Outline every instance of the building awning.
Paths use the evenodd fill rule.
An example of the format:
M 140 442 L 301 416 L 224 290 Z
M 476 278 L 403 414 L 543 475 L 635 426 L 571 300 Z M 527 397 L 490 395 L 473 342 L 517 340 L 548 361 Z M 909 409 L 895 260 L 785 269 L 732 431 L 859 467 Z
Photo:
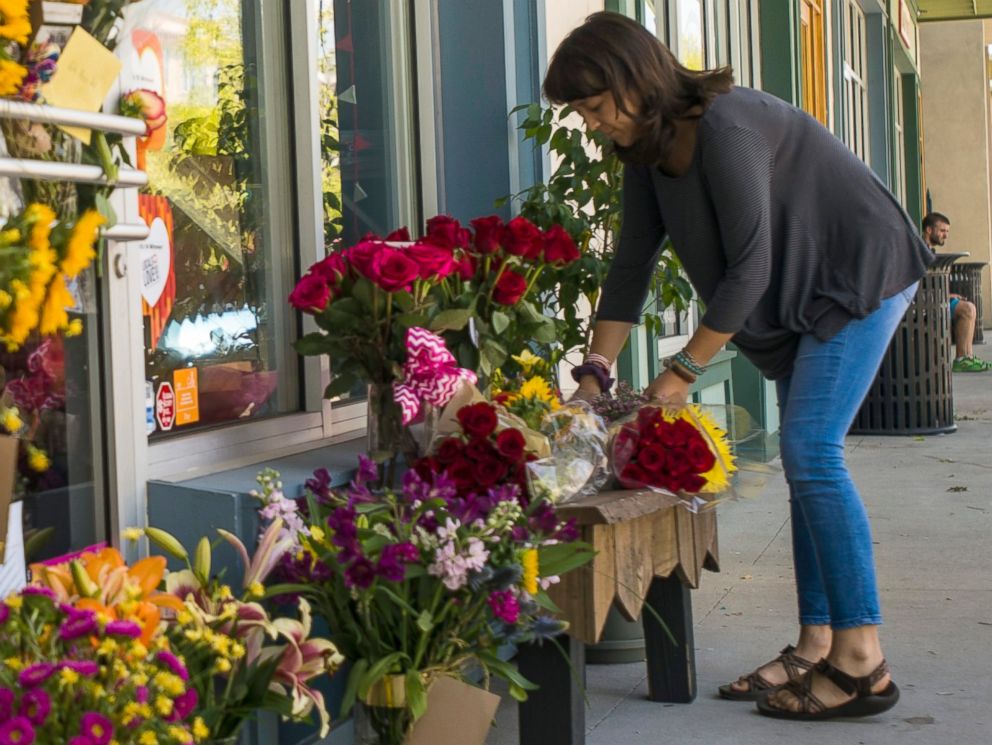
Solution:
M 955 20 L 971 20 L 983 18 L 992 18 L 992 0 L 918 0 L 919 10 L 919 22 L 925 22 Z

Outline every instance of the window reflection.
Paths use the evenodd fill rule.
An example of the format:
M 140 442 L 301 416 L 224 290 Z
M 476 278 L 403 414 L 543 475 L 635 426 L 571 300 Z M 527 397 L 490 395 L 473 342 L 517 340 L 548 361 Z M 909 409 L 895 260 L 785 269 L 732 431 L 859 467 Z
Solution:
M 265 107 L 259 81 L 259 4 L 242 0 L 142 0 L 130 6 L 118 51 L 124 62 L 124 92 L 142 87 L 158 93 L 166 102 L 167 125 L 138 142 L 138 166 L 149 174 L 149 186 L 139 197 L 139 210 L 152 233 L 139 247 L 145 329 L 148 430 L 152 437 L 294 410 L 293 373 L 284 362 L 289 341 L 276 332 L 286 290 L 276 286 L 273 267 L 287 249 L 270 245 L 265 165 L 268 144 L 264 134 Z

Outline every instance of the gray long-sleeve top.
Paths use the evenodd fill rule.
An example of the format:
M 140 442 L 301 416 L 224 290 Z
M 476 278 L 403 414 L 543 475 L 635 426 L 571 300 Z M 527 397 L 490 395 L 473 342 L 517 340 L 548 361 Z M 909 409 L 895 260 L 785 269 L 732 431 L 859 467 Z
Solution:
M 654 167 L 628 165 L 624 171 L 623 222 L 619 244 L 597 309 L 597 320 L 639 322 L 662 240 L 666 233 L 706 309 L 701 323 L 715 331 L 733 334 L 733 342 L 771 380 L 790 374 L 800 337 L 810 333 L 826 341 L 853 318 L 863 318 L 879 307 L 879 303 L 920 279 L 934 258 L 904 210 L 877 177 L 838 139 L 804 112 L 766 93 L 738 87 L 717 97 L 700 118 L 693 161 L 684 175 L 670 178 Z

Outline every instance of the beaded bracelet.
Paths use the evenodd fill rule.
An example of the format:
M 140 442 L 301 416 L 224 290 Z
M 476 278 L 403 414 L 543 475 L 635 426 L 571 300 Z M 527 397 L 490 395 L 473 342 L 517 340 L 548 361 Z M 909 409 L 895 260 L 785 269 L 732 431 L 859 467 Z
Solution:
M 698 363 L 686 349 L 682 349 L 672 358 L 674 362 L 678 363 L 698 377 L 705 373 L 705 368 Z
M 592 364 L 600 366 L 609 373 L 612 369 L 612 363 L 603 355 L 593 353 L 589 353 L 583 362 L 583 364 Z
M 602 393 L 606 393 L 612 388 L 614 381 L 602 367 L 598 365 L 585 363 L 572 369 L 571 374 L 575 382 L 580 382 L 583 376 L 590 375 L 596 378 Z
M 696 382 L 698 376 L 687 368 L 678 360 L 674 357 L 669 357 L 662 362 L 665 369 L 669 370 L 686 382 L 692 384 Z

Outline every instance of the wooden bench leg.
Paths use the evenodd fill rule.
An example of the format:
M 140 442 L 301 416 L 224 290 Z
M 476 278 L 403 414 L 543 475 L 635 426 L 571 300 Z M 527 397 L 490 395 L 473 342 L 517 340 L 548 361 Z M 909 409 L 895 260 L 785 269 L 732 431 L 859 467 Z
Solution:
M 674 703 L 688 703 L 693 701 L 696 695 L 696 681 L 692 613 L 690 589 L 674 574 L 666 578 L 654 578 L 648 591 L 646 607 L 642 612 L 642 622 L 644 626 L 647 663 L 648 697 L 652 701 Z M 675 640 L 675 644 L 659 623 L 657 618 L 648 607 L 660 616 L 671 635 Z
M 576 679 L 585 685 L 585 645 L 569 636 L 561 636 L 556 639 L 558 646 L 550 642 L 523 645 L 518 649 L 517 660 L 520 673 L 539 686 L 539 690 L 529 692 L 527 701 L 519 705 L 519 745 L 583 745 L 585 741 L 585 705 L 580 687 L 576 683 Z M 563 656 L 562 649 L 568 657 Z

